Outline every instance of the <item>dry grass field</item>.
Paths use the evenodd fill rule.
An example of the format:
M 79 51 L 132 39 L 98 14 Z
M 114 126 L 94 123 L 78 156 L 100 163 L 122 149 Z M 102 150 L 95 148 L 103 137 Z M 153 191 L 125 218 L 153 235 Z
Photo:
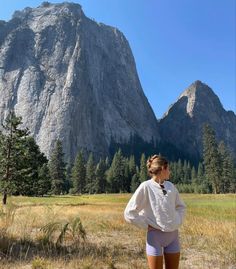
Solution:
M 6 208 L 0 208 L 0 268 L 9 269 L 63 269 L 138 269 L 147 269 L 145 253 L 145 231 L 126 223 L 123 218 L 123 210 L 130 197 L 130 194 L 104 194 L 102 195 L 61 196 L 37 198 L 23 197 L 10 197 Z M 231 269 L 236 268 L 236 196 L 232 194 L 224 195 L 211 195 L 181 194 L 183 199 L 187 205 L 187 213 L 184 224 L 180 231 L 182 248 L 180 269 L 205 269 L 209 268 L 222 269 Z M 83 230 L 86 230 L 86 237 L 83 241 Z M 79 223 L 78 215 L 83 225 Z

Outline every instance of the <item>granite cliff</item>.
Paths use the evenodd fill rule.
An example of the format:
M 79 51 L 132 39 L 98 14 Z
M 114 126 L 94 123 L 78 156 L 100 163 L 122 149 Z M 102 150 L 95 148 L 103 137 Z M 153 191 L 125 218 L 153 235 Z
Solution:
M 227 146 L 231 151 L 234 156 L 236 156 L 236 115 L 231 111 L 225 111 L 219 99 L 210 87 L 200 81 L 196 81 L 188 87 L 179 97 L 177 101 L 172 105 L 159 122 L 159 129 L 161 136 L 161 140 L 172 144 L 187 155 L 192 157 L 193 159 L 198 160 L 202 154 L 202 129 L 204 124 L 210 124 L 216 132 L 216 137 L 218 141 L 224 141 Z
M 71 3 L 51 4 L 45 1 L 41 6 L 34 8 L 26 8 L 21 11 L 16 11 L 9 22 L 0 21 L 0 121 L 3 122 L 9 110 L 14 109 L 17 115 L 23 116 L 24 127 L 28 127 L 43 152 L 49 157 L 56 139 L 62 139 L 67 160 L 73 159 L 78 150 L 82 149 L 86 152 L 93 152 L 96 156 L 107 155 L 111 140 L 120 143 L 128 141 L 131 135 L 136 135 L 144 141 L 158 140 L 157 123 L 155 116 L 142 90 L 137 73 L 134 59 L 129 45 L 125 37 L 118 29 L 93 21 L 85 16 L 80 5 Z

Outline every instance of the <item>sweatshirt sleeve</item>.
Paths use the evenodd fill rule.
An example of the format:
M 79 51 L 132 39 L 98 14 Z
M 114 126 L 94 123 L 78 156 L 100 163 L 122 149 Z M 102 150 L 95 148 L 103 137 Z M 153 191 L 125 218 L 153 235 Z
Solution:
M 185 204 L 180 197 L 178 190 L 176 188 L 176 210 L 179 214 L 181 222 L 182 225 L 184 217 L 185 216 L 186 206 Z
M 124 216 L 125 220 L 129 223 L 131 223 L 140 228 L 147 229 L 148 227 L 145 217 L 142 213 L 141 210 L 142 210 L 146 207 L 145 206 L 147 199 L 145 193 L 145 187 L 143 183 L 141 183 L 139 187 L 138 187 L 133 195 L 129 201 L 126 207 L 124 212 Z

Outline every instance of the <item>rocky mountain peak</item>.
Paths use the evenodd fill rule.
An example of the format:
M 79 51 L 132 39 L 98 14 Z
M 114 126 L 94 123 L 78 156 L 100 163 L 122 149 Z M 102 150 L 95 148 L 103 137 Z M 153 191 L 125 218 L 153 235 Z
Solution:
M 160 132 L 163 140 L 176 146 L 180 151 L 183 150 L 190 156 L 194 156 L 197 160 L 202 154 L 202 133 L 204 124 L 210 124 L 216 133 L 217 140 L 219 141 L 223 140 L 230 150 L 232 150 L 232 154 L 236 157 L 236 115 L 231 111 L 225 111 L 218 97 L 209 86 L 198 80 L 193 83 L 183 92 L 175 103 L 170 107 L 168 111 L 160 121 Z
M 41 5 L 36 8 L 33 8 L 27 7 L 22 10 L 18 11 L 20 10 L 15 11 L 13 15 L 13 19 L 17 18 L 23 20 L 32 18 L 36 16 L 49 16 L 51 17 L 56 15 L 67 16 L 73 16 L 78 18 L 84 16 L 81 5 L 79 4 L 67 2 L 52 4 L 48 2 L 43 2 Z
M 179 102 L 183 102 L 183 100 L 185 100 L 186 108 L 186 113 L 191 117 L 193 117 L 195 112 L 197 113 L 201 111 L 203 107 L 208 107 L 209 110 L 213 110 L 214 111 L 219 110 L 220 114 L 222 112 L 223 108 L 223 107 L 218 97 L 208 85 L 204 83 L 199 80 L 197 80 L 189 86 L 180 96 L 177 101 L 177 103 Z
M 78 151 L 92 152 L 97 156 L 105 156 L 109 154 L 110 147 L 114 143 L 124 143 L 137 136 L 146 142 L 154 141 L 159 138 L 156 118 L 144 94 L 139 80 L 133 55 L 128 42 L 122 33 L 113 27 L 98 23 L 85 16 L 80 5 L 71 3 L 52 4 L 45 2 L 37 8 L 25 8 L 24 10 L 15 12 L 13 19 L 5 23 L 0 21 L 0 123 L 5 120 L 8 109 L 14 109 L 17 115 L 22 116 L 24 125 L 28 128 L 43 152 L 49 157 L 57 139 L 62 140 L 67 160 L 73 160 Z
M 58 25 L 58 28 L 67 22 L 75 25 L 81 21 L 81 20 L 86 18 L 82 10 L 81 5 L 73 3 L 65 2 L 56 4 L 52 4 L 48 2 L 44 2 L 36 8 L 27 7 L 22 10 L 14 12 L 11 22 L 15 25 L 15 28 L 25 28 L 29 27 L 35 34 L 40 32 L 50 26 Z

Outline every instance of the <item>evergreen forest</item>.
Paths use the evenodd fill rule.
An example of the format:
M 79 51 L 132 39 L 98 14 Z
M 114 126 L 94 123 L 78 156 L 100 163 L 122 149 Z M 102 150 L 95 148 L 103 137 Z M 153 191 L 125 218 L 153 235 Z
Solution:
M 149 179 L 146 166 L 147 159 L 150 155 L 150 147 L 146 151 L 143 145 L 143 151 L 139 156 L 137 154 L 131 154 L 126 150 L 124 145 L 113 151 L 112 157 L 97 160 L 91 152 L 86 158 L 83 151 L 79 151 L 73 163 L 66 163 L 64 159 L 63 146 L 62 141 L 58 140 L 55 142 L 55 146 L 49 160 L 46 157 L 40 150 L 33 137 L 30 136 L 28 129 L 21 129 L 22 118 L 17 116 L 11 110 L 3 126 L 3 130 L 0 134 L 0 188 L 2 195 L 2 201 L 5 205 L 8 195 L 17 195 L 36 196 L 70 194 L 77 195 L 85 194 L 110 193 L 121 193 L 134 192 L 141 182 Z M 164 155 L 161 149 L 157 152 L 153 152 L 164 156 L 170 160 L 169 165 L 171 173 L 170 181 L 175 184 L 180 192 L 189 193 L 236 193 L 236 174 L 235 161 L 223 141 L 217 142 L 215 133 L 211 126 L 205 125 L 203 129 L 203 154 L 202 158 L 198 163 L 194 163 L 187 159 L 181 159 L 175 160 L 170 156 Z

